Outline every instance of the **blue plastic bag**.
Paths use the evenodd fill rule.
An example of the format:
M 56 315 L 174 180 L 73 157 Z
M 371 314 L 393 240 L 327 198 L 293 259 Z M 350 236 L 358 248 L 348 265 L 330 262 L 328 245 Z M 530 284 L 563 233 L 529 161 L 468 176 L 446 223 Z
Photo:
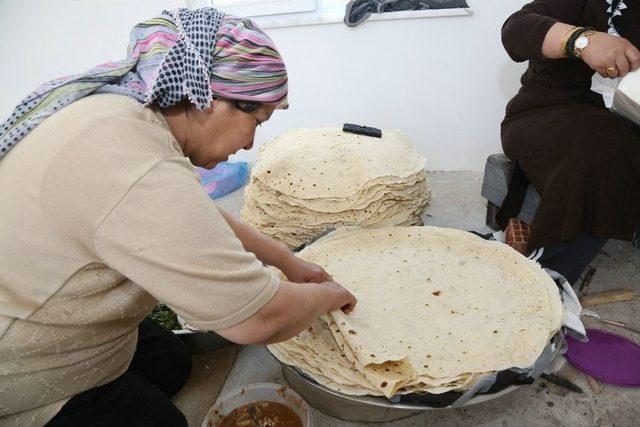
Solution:
M 248 166 L 247 162 L 222 162 L 212 169 L 196 168 L 201 178 L 201 184 L 211 199 L 216 199 L 224 196 L 232 192 L 241 187 L 245 184 L 248 177 Z

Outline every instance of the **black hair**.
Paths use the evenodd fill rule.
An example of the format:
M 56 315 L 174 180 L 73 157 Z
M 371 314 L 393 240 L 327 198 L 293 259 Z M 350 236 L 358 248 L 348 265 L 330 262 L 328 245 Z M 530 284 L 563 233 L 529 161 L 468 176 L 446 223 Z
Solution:
M 262 105 L 262 104 L 258 102 L 240 101 L 234 100 L 236 101 L 232 101 L 234 107 L 241 111 L 245 113 L 252 113 L 258 110 Z
M 237 109 L 245 113 L 252 113 L 257 111 L 262 105 L 262 103 L 256 102 L 245 101 L 235 100 L 227 100 Z M 178 105 L 182 104 L 188 116 L 189 109 L 193 104 L 185 97 Z M 220 98 L 213 98 L 216 99 L 222 99 Z

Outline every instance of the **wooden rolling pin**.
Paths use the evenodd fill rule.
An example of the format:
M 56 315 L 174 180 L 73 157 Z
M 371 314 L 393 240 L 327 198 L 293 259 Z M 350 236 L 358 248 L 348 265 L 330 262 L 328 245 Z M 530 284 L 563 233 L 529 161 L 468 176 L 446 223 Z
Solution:
M 580 301 L 583 307 L 587 307 L 594 306 L 607 303 L 619 302 L 633 299 L 638 295 L 633 290 L 629 289 L 614 289 L 616 290 L 607 291 L 584 296 Z

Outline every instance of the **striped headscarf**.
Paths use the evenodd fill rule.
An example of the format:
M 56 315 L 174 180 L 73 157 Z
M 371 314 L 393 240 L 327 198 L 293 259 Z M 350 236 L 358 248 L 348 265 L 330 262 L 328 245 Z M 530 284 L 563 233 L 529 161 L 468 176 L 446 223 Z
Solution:
M 127 95 L 146 105 L 155 104 L 161 107 L 169 107 L 187 99 L 199 109 L 210 107 L 213 97 L 270 104 L 282 109 L 287 108 L 287 75 L 285 65 L 272 40 L 249 20 L 226 15 L 213 8 L 204 8 L 196 10 L 180 9 L 163 12 L 160 16 L 136 25 L 132 30 L 126 60 L 104 63 L 81 74 L 63 77 L 43 84 L 18 104 L 9 118 L 0 125 L 0 159 L 16 144 L 45 119 L 71 103 L 91 94 L 110 93 Z

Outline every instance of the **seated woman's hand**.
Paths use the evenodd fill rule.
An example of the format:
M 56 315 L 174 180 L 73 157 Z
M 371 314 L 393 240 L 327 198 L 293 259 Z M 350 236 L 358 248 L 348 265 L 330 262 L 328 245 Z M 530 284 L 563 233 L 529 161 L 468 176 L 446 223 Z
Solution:
M 305 261 L 292 254 L 281 264 L 280 269 L 286 276 L 289 281 L 297 283 L 319 283 L 331 281 L 334 279 L 320 266 L 314 263 Z
M 615 78 L 618 77 L 623 77 L 630 72 L 640 68 L 640 51 L 630 42 L 624 38 L 611 35 L 603 32 L 599 32 L 591 36 L 588 47 L 582 52 L 582 58 L 586 64 L 603 77 Z

